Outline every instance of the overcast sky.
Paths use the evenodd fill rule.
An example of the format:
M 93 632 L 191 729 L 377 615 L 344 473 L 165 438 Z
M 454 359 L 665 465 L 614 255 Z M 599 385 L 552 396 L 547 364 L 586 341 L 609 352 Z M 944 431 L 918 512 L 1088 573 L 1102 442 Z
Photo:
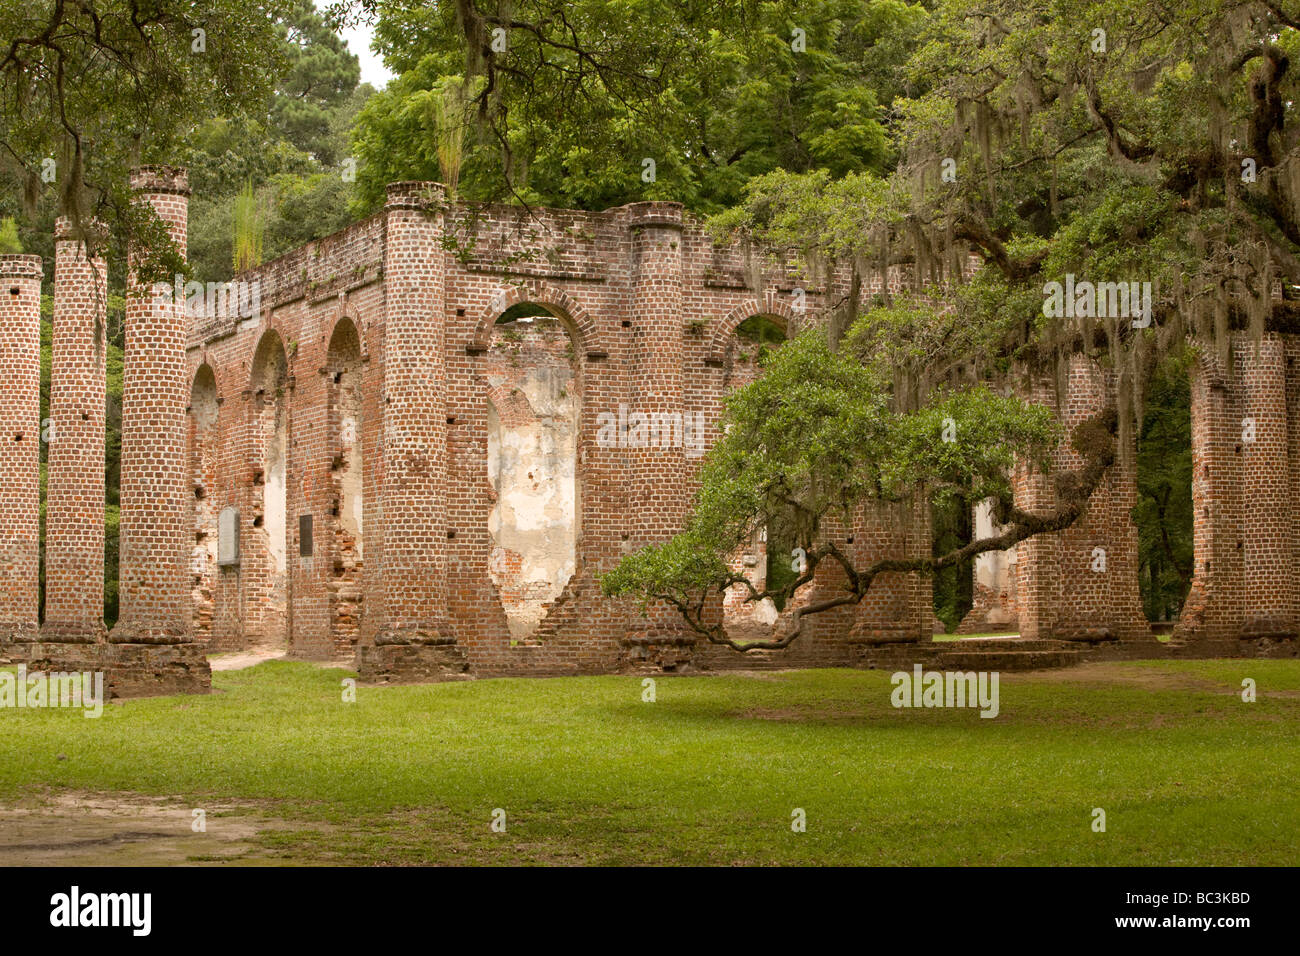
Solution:
M 370 41 L 373 30 L 370 26 L 362 25 L 351 29 L 342 31 L 340 35 L 347 43 L 349 50 L 360 58 L 361 78 L 362 82 L 368 82 L 378 89 L 385 87 L 392 74 L 384 66 L 381 58 L 370 51 Z M 314 0 L 317 8 L 322 10 L 329 5 L 330 0 Z

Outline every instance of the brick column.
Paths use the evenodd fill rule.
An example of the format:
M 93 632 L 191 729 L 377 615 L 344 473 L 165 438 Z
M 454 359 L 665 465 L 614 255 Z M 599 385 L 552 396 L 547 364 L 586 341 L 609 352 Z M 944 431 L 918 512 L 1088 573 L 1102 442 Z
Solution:
M 1193 340 L 1199 353 L 1191 372 L 1191 426 L 1194 569 L 1190 588 L 1174 631 L 1174 641 L 1216 641 L 1238 638 L 1241 623 L 1242 557 L 1240 531 L 1241 515 L 1242 417 L 1237 396 L 1211 342 Z
M 4 488 L 0 500 L 0 645 L 12 641 L 28 642 L 38 640 L 39 574 L 39 486 L 40 296 L 43 260 L 35 255 L 0 255 L 0 428 L 0 487 Z
M 51 642 L 95 643 L 104 637 L 103 608 L 105 487 L 105 377 L 107 268 L 103 257 L 87 258 L 85 244 L 73 234 L 70 220 L 61 217 L 56 223 L 50 404 L 51 431 L 47 462 L 46 555 L 45 613 L 41 639 Z
M 686 413 L 683 382 L 684 340 L 682 253 L 683 217 L 680 203 L 648 202 L 628 205 L 631 257 L 631 316 L 634 340 L 632 383 L 629 396 L 629 415 L 672 416 Z M 629 544 L 633 549 L 665 541 L 682 529 L 689 504 L 689 472 L 684 449 L 679 441 L 668 447 L 627 448 L 622 452 L 627 456 Z M 694 639 L 676 611 L 658 601 L 649 607 L 645 616 L 634 612 L 624 639 L 624 663 L 649 667 L 677 666 L 688 661 Z
M 137 248 L 130 253 L 126 306 L 123 398 L 122 403 L 119 621 L 108 638 L 115 643 L 144 644 L 177 644 L 191 641 L 192 610 L 188 579 L 188 563 L 192 540 L 192 499 L 186 462 L 188 386 L 185 356 L 186 319 L 184 302 L 173 302 L 170 288 L 143 289 L 136 277 L 136 264 L 143 251 Z M 163 221 L 182 257 L 187 253 L 187 172 L 183 169 L 152 165 L 138 169 L 130 179 L 136 202 L 149 208 Z
M 1142 614 L 1137 582 L 1137 532 L 1130 513 L 1137 500 L 1132 446 L 1127 455 L 1123 451 L 1093 494 L 1082 515 L 1071 526 L 1058 534 L 1036 536 L 1018 545 L 1018 564 L 1022 638 L 1055 638 L 1093 642 L 1154 640 Z M 1102 410 L 1115 390 L 1114 380 L 1090 358 L 1076 354 L 1070 358 L 1065 393 L 1058 409 L 1065 436 L 1052 457 L 1052 476 L 1030 475 L 1017 468 L 1017 501 L 1023 509 L 1045 514 L 1056 509 L 1055 476 L 1082 467 L 1084 458 L 1071 444 L 1075 428 Z M 1050 401 L 1051 383 L 1037 380 L 1031 389 L 1034 402 Z
M 1058 544 L 1056 535 L 1036 535 L 1016 545 L 1016 588 L 1019 601 L 1018 612 L 1020 637 L 1028 639 L 1051 638 L 1055 622 L 1057 588 Z M 1022 510 L 1038 514 L 1048 513 L 1055 508 L 1056 502 L 1051 477 L 1018 460 L 1013 473 L 1013 487 L 1016 506 Z M 1051 384 L 1045 376 L 1029 373 L 1027 401 L 1045 405 L 1055 405 Z
M 1267 333 L 1259 343 L 1244 341 L 1239 347 L 1245 417 L 1242 433 L 1242 513 L 1245 615 L 1242 633 L 1243 638 L 1295 638 L 1297 625 L 1292 613 L 1293 577 L 1288 517 L 1290 513 L 1289 475 L 1284 344 L 1277 333 Z
M 382 604 L 373 646 L 358 645 L 358 670 L 367 678 L 441 679 L 465 673 L 464 650 L 456 645 L 447 614 L 447 478 L 445 265 L 442 247 L 444 186 L 430 182 L 402 182 L 388 185 L 384 263 L 386 324 L 385 329 L 382 512 L 382 550 L 379 557 Z
M 852 643 L 869 645 L 929 641 L 933 635 L 933 580 L 918 573 L 886 572 L 876 577 L 863 600 L 855 608 L 849 638 Z M 881 559 L 905 559 L 926 557 L 932 552 L 932 534 L 928 498 L 919 490 L 917 499 L 910 503 L 864 502 L 854 509 L 851 546 L 842 538 L 840 545 L 850 547 L 856 568 L 864 568 Z

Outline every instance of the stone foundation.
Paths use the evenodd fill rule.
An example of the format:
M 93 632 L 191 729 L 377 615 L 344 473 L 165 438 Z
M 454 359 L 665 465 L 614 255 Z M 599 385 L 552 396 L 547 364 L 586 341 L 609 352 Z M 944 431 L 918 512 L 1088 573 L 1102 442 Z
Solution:
M 109 644 L 65 644 L 38 642 L 11 646 L 6 652 L 12 664 L 25 664 L 29 672 L 103 672 L 108 698 L 128 698 L 209 692 L 211 688 L 211 671 L 202 646 L 194 643 L 163 645 Z
M 436 644 L 408 644 L 362 645 L 357 648 L 356 667 L 361 679 L 368 683 L 415 683 L 438 682 L 470 679 L 469 665 L 464 649 L 449 643 Z
M 626 673 L 641 674 L 686 673 L 699 669 L 696 664 L 696 639 L 688 635 L 652 634 L 624 637 L 620 642 L 619 670 Z

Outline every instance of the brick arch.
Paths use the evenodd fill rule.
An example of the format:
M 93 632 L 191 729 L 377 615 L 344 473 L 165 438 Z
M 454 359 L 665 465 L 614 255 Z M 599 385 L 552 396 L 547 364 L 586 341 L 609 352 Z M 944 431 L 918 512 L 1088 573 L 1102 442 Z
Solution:
M 782 320 L 788 337 L 796 331 L 799 325 L 799 315 L 786 303 L 778 298 L 776 290 L 769 290 L 761 297 L 751 296 L 732 309 L 714 328 L 705 362 L 711 365 L 723 365 L 728 347 L 736 329 L 748 319 L 758 316 L 770 316 Z
M 189 410 L 194 417 L 196 424 L 202 427 L 209 427 L 216 424 L 216 412 L 222 402 L 221 379 L 217 374 L 215 369 L 205 357 L 196 368 L 190 378 L 190 385 L 188 394 Z M 194 406 L 195 392 L 206 372 L 206 378 L 211 380 L 213 401 L 212 420 L 208 422 L 199 421 L 200 410 Z
M 287 346 L 279 330 L 273 326 L 268 326 L 261 333 L 253 350 L 249 371 L 249 388 L 256 391 L 259 376 L 262 372 L 262 364 L 275 361 L 277 346 L 279 354 L 283 359 L 283 369 L 286 379 L 289 373 L 289 359 Z
M 346 323 L 351 326 L 361 347 L 361 352 L 364 353 L 364 342 L 362 325 L 359 319 L 342 311 L 334 322 L 328 326 L 328 333 L 325 337 L 327 351 L 342 326 Z
M 1187 371 L 1194 385 L 1200 380 L 1210 387 L 1221 388 L 1228 387 L 1231 381 L 1231 370 L 1223 367 L 1213 343 L 1197 337 L 1190 339 L 1189 343 L 1194 349 L 1193 361 Z
M 491 331 L 496 321 L 505 311 L 520 303 L 529 303 L 555 310 L 557 315 L 577 338 L 581 352 L 589 358 L 604 358 L 611 353 L 605 336 L 591 315 L 569 294 L 546 283 L 530 280 L 520 285 L 504 288 L 494 292 L 488 303 L 479 313 L 468 349 L 472 351 L 486 351 L 490 345 Z

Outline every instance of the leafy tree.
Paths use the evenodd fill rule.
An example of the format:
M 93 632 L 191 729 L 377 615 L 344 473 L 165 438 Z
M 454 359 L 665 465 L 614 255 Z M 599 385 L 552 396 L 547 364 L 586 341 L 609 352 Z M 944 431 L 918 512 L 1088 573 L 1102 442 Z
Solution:
M 357 56 L 347 50 L 345 42 L 331 29 L 310 0 L 295 0 L 292 7 L 276 25 L 289 61 L 289 70 L 280 82 L 271 104 L 270 121 L 274 133 L 325 167 L 335 166 L 344 158 L 347 142 L 334 118 L 344 108 L 359 85 L 360 68 Z
M 785 647 L 801 634 L 805 617 L 861 601 L 879 574 L 891 571 L 935 572 L 1039 533 L 1060 530 L 1074 521 L 1116 457 L 1112 423 L 1102 416 L 1078 427 L 1071 439 L 1086 460 L 1081 470 L 1056 476 L 1061 507 L 1049 515 L 1029 514 L 1015 507 L 1008 475 L 1017 456 L 1040 464 L 1060 434 L 1049 410 L 979 388 L 934 390 L 919 406 L 903 410 L 893 398 L 886 363 L 860 360 L 847 349 L 832 350 L 822 330 L 809 329 L 768 357 L 763 377 L 733 393 L 726 402 L 722 437 L 706 457 L 695 507 L 684 531 L 665 543 L 634 552 L 601 579 L 605 593 L 662 600 L 677 608 L 691 628 L 712 642 L 742 650 Z M 850 522 L 854 507 L 863 502 L 914 506 L 918 503 L 956 498 L 993 499 L 995 516 L 1007 529 L 1003 534 L 953 549 L 937 557 L 879 559 L 861 567 L 823 530 L 829 518 Z M 747 590 L 751 599 L 785 602 L 810 582 L 823 561 L 840 568 L 844 585 L 795 608 L 790 630 L 767 641 L 734 641 L 714 611 L 719 594 L 735 584 Z M 771 539 L 795 541 L 806 553 L 805 571 L 792 581 L 770 582 L 761 590 L 728 566 L 727 556 L 762 527 Z M 947 422 L 955 423 L 954 442 L 941 440 Z
M 1007 387 L 1012 366 L 1062 376 L 1069 356 L 1083 353 L 1114 369 L 1119 383 L 1115 403 L 1088 424 L 1086 467 L 1058 490 L 1058 501 L 1076 514 L 1100 469 L 1142 424 L 1153 370 L 1191 335 L 1225 360 L 1231 331 L 1289 328 L 1300 288 L 1300 144 L 1294 109 L 1300 18 L 1289 3 L 1223 0 L 1139 7 L 1110 0 L 996 1 L 976 9 L 956 0 L 937 4 L 897 81 L 896 168 L 891 171 L 775 170 L 748 182 L 741 202 L 714 220 L 719 232 L 805 251 L 811 267 L 848 268 L 854 289 L 892 265 L 908 265 L 921 285 L 941 285 L 953 308 L 903 313 L 885 297 L 868 303 L 851 293 L 832 316 L 830 335 L 868 367 L 882 362 L 890 373 L 840 395 L 849 407 L 889 400 L 900 430 L 940 402 Z M 759 489 L 779 487 L 780 474 L 801 475 L 810 465 L 792 455 L 762 474 L 770 436 L 734 425 L 705 469 L 696 515 L 682 536 L 647 553 L 630 556 L 608 580 L 610 591 L 668 599 L 709 639 L 729 643 L 703 615 L 698 589 L 730 584 L 717 564 L 734 544 L 715 508 L 742 520 L 780 520 L 784 511 L 829 514 L 827 503 L 799 495 L 757 505 Z M 1070 273 L 1098 281 L 1150 281 L 1154 291 L 1150 323 L 1125 315 L 1064 317 L 1044 308 L 1046 286 Z M 808 401 L 805 439 L 814 450 L 823 427 L 853 428 L 811 394 L 769 392 L 759 383 L 728 407 L 744 421 L 780 416 L 791 402 Z M 880 446 L 859 435 L 863 460 L 908 475 L 918 488 L 948 485 L 931 451 L 895 442 Z M 987 541 L 942 556 L 855 568 L 823 544 L 821 555 L 843 564 L 849 588 L 824 606 L 861 600 L 862 582 L 881 568 L 934 570 L 987 549 Z M 1002 499 L 994 516 L 1013 530 L 993 540 L 999 548 L 1031 527 Z M 986 475 L 967 463 L 965 481 L 952 481 L 951 493 L 978 500 Z M 1024 451 L 1013 438 L 987 435 L 1004 456 Z M 980 265 L 972 278 L 963 264 L 972 250 Z M 846 487 L 870 501 L 875 492 L 850 483 Z M 779 354 L 768 375 L 796 358 Z M 749 488 L 738 501 L 727 490 Z
M 255 260 L 272 259 L 303 243 L 335 232 L 352 222 L 354 163 L 347 155 L 348 129 L 374 88 L 359 82 L 359 63 L 308 0 L 295 0 L 285 20 L 277 25 L 288 69 L 262 110 L 235 117 L 220 115 L 208 118 L 197 127 L 184 157 L 195 193 L 191 201 L 190 262 L 194 276 L 205 282 L 229 279 L 239 234 L 238 204 L 259 211 L 263 248 Z M 246 193 L 250 182 L 254 188 L 251 200 Z
M 926 17 L 923 7 L 894 0 L 812 0 L 808 2 L 701 2 L 697 0 L 530 0 L 505 6 L 486 0 L 431 5 L 403 0 L 377 0 L 359 5 L 378 15 L 375 39 L 397 78 L 361 112 L 354 139 L 363 201 L 373 208 L 389 180 L 438 177 L 437 85 L 449 75 L 467 78 L 473 122 L 465 152 L 461 191 L 468 198 L 513 200 L 581 208 L 601 208 L 643 199 L 674 199 L 704 213 L 717 211 L 738 200 L 746 180 L 773 169 L 827 169 L 836 175 L 887 168 L 893 156 L 887 129 L 890 100 L 901 91 L 892 72 Z M 654 160 L 654 178 L 647 179 L 645 160 Z
M 170 247 L 161 224 L 131 205 L 127 182 L 128 169 L 143 162 L 171 162 L 197 116 L 236 113 L 265 101 L 282 57 L 273 21 L 286 8 L 281 0 L 204 0 L 200 4 L 175 0 L 84 0 L 75 4 L 55 0 L 5 0 L 0 3 L 0 174 L 31 214 L 43 195 L 54 198 L 59 211 L 80 224 L 92 215 L 114 224 L 119 240 L 130 229 L 152 241 L 161 252 L 142 267 L 162 277 L 184 267 Z

